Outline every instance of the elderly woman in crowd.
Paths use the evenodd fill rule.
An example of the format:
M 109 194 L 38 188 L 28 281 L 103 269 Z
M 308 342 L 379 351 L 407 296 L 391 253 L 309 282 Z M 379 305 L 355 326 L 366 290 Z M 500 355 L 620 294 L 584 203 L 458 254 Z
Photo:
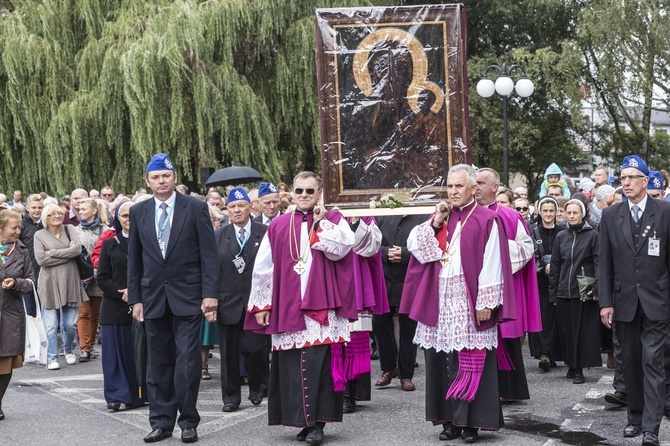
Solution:
M 86 281 L 85 289 L 89 298 L 88 302 L 84 302 L 79 309 L 78 320 L 78 332 L 81 349 L 79 362 L 87 362 L 98 355 L 92 353 L 100 317 L 100 311 L 102 299 L 102 291 L 98 286 L 95 278 Z M 101 234 L 108 229 L 106 209 L 105 205 L 93 198 L 85 198 L 80 201 L 79 218 L 81 223 L 75 229 L 83 246 L 89 254 L 92 253 Z
M 207 380 L 211 379 L 211 375 L 208 369 L 209 354 L 212 347 L 218 343 L 218 322 L 210 322 L 203 318 L 201 328 L 201 342 L 202 366 L 201 377 L 203 380 Z M 219 229 L 222 225 L 222 219 L 223 215 L 219 209 L 212 205 L 208 205 L 210 217 L 214 230 Z
M 51 204 L 44 207 L 41 219 L 45 228 L 35 234 L 34 243 L 35 257 L 37 262 L 41 267 L 38 283 L 38 291 L 44 311 L 44 322 L 48 340 L 47 361 L 47 369 L 52 370 L 59 370 L 57 333 L 59 312 L 61 316 L 63 325 L 62 338 L 67 364 L 76 364 L 77 358 L 73 351 L 73 342 L 75 333 L 77 329 L 77 319 L 80 306 L 89 299 L 82 285 L 76 259 L 81 253 L 81 242 L 77 233 L 73 226 L 63 224 L 64 212 L 59 206 Z
M 588 367 L 602 366 L 601 350 L 600 315 L 597 299 L 598 232 L 587 223 L 587 209 L 582 200 L 572 199 L 567 202 L 565 209 L 568 223 L 567 230 L 557 233 L 552 252 L 549 274 L 549 292 L 551 300 L 556 302 L 556 315 L 560 342 L 565 361 L 569 368 L 566 377 L 573 380 L 574 385 L 585 383 L 583 368 Z
M 133 320 L 127 302 L 127 259 L 128 247 L 127 242 L 130 226 L 129 212 L 134 203 L 127 201 L 117 206 L 114 221 L 115 236 L 103 242 L 98 262 L 97 279 L 98 285 L 104 293 L 100 316 L 100 323 L 105 346 L 102 357 L 102 366 L 104 382 L 104 394 L 108 409 L 118 411 L 122 403 L 128 408 L 138 407 L 146 402 L 146 395 L 142 394 L 140 389 L 145 388 L 143 377 L 138 377 L 136 373 L 136 361 L 134 353 L 133 330 Z
M 602 215 L 602 210 L 612 204 L 615 190 L 611 185 L 603 185 L 598 187 L 589 206 L 589 218 L 588 223 L 596 229 L 597 229 Z
M 31 282 L 34 278 L 32 262 L 27 249 L 18 239 L 21 231 L 21 216 L 17 213 L 10 210 L 1 210 L 0 215 L 0 278 L 2 285 L 0 292 L 0 421 L 5 418 L 2 408 L 2 401 L 12 376 L 12 369 L 22 367 L 25 344 L 25 314 L 21 294 L 33 291 Z
M 556 212 L 558 208 L 558 203 L 554 198 L 546 196 L 539 200 L 538 204 L 539 214 L 539 221 L 531 228 L 531 233 L 535 246 L 536 266 L 542 323 L 542 332 L 535 334 L 531 333 L 532 337 L 535 342 L 531 342 L 531 346 L 535 346 L 539 360 L 539 368 L 548 373 L 551 366 L 556 366 L 555 361 L 562 360 L 562 356 L 556 326 L 556 308 L 549 295 L 549 276 L 552 252 L 556 235 L 566 228 L 556 224 Z

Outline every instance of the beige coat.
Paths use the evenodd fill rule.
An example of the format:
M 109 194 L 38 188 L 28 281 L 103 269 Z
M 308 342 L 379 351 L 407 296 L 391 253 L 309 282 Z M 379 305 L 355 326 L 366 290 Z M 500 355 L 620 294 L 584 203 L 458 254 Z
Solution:
M 0 357 L 10 357 L 23 354 L 25 349 L 25 314 L 21 294 L 33 291 L 31 282 L 34 278 L 32 263 L 27 248 L 19 240 L 4 265 L 0 261 L 0 281 L 10 278 L 16 279 L 16 287 L 12 290 L 5 290 L 0 287 Z
M 88 299 L 80 280 L 76 259 L 81 254 L 81 244 L 77 232 L 72 225 L 68 225 L 69 233 L 75 243 L 74 247 L 69 247 L 69 240 L 64 228 L 60 233 L 60 239 L 56 238 L 48 229 L 42 229 L 35 234 L 34 241 L 35 259 L 41 267 L 37 289 L 44 309 L 58 309 L 64 306 L 78 307 Z M 45 255 L 45 251 L 50 251 L 50 256 Z

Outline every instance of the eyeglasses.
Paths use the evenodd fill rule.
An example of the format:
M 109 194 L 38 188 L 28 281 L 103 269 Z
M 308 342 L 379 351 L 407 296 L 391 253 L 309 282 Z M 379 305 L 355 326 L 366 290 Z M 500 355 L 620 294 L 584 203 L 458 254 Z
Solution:
M 102 196 L 105 197 L 110 197 L 114 195 L 111 193 L 103 193 Z
M 628 180 L 632 180 L 636 179 L 645 178 L 645 175 L 625 175 L 620 177 L 621 182 Z
M 522 211 L 524 212 L 529 211 L 529 207 L 516 207 L 515 209 L 520 212 Z
M 302 189 L 304 188 L 296 188 L 295 187 L 294 192 L 296 195 L 302 195 L 303 193 L 304 192 L 309 195 L 313 195 L 316 191 L 316 189 L 312 188 Z

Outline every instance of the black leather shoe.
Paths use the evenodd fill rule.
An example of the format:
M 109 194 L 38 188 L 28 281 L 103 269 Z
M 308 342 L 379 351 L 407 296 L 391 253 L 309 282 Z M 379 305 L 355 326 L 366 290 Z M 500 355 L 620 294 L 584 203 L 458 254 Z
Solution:
M 88 362 L 91 360 L 91 353 L 89 352 L 83 351 L 82 350 L 79 358 L 79 362 L 81 363 Z
M 3 411 L 2 410 L 1 408 L 0 411 L 0 421 L 5 419 L 5 416 Z
M 355 399 L 351 398 L 346 398 L 345 396 L 343 404 L 343 412 L 346 413 L 352 413 L 356 412 L 356 403 Z
M 304 428 L 296 435 L 296 439 L 299 441 L 305 441 L 307 436 L 309 432 L 309 428 Z
M 234 412 L 238 410 L 239 406 L 239 404 L 233 403 L 225 403 L 222 409 L 223 412 Z
M 305 439 L 305 444 L 318 445 L 322 443 L 324 438 L 323 429 L 323 425 L 320 423 L 314 427 L 309 429 L 309 431 Z
M 543 359 L 539 361 L 539 368 L 545 372 L 548 372 L 550 369 L 551 365 L 549 360 L 547 359 Z
M 151 433 L 144 437 L 144 442 L 150 443 L 157 442 L 161 441 L 167 438 L 172 437 L 172 432 L 170 431 L 164 430 L 160 428 L 156 428 L 151 431 Z
M 574 378 L 573 380 L 573 384 L 584 384 L 585 382 L 585 378 L 583 374 L 579 373 L 577 373 Z
M 249 395 L 249 399 L 251 403 L 255 406 L 257 406 L 261 404 L 262 400 L 263 399 L 261 395 Z
M 116 412 L 120 410 L 121 403 L 117 402 L 113 403 L 111 403 L 107 404 L 107 409 Z
M 637 425 L 629 424 L 624 429 L 623 433 L 624 437 L 635 437 L 641 435 L 642 431 L 641 430 L 641 426 Z
M 445 441 L 446 440 L 452 440 L 460 437 L 462 433 L 462 429 L 457 427 L 450 423 L 445 423 L 447 424 L 443 424 L 444 429 L 439 435 L 439 440 Z
M 615 404 L 621 406 L 627 406 L 627 397 L 625 393 L 617 391 L 613 392 L 615 393 L 610 393 L 606 394 L 604 398 L 606 402 L 613 404 Z
M 478 430 L 473 428 L 464 428 L 463 431 L 462 437 L 465 443 L 474 443 L 478 441 L 479 439 Z
M 576 370 L 572 368 L 569 368 L 567 373 L 566 374 L 566 378 L 569 379 L 574 379 L 576 375 Z
M 670 409 L 666 409 L 664 412 L 664 415 L 666 418 L 670 418 Z
M 649 432 L 644 432 L 642 444 L 642 446 L 660 446 L 659 440 L 657 435 L 655 433 Z
M 194 428 L 187 428 L 182 430 L 181 437 L 181 441 L 184 443 L 193 443 L 198 441 L 198 437 L 197 430 Z

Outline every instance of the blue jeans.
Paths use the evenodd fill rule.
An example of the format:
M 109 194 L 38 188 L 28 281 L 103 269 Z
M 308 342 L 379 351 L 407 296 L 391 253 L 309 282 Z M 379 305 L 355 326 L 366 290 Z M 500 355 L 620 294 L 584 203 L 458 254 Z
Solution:
M 48 345 L 47 350 L 47 363 L 58 361 L 58 340 L 57 336 L 58 320 L 59 312 L 61 316 L 63 328 L 61 334 L 64 346 L 72 346 L 75 334 L 77 330 L 77 323 L 79 308 L 75 307 L 64 306 L 59 309 L 43 309 L 43 316 L 45 328 L 47 336 Z M 71 352 L 71 348 L 66 348 L 66 352 Z

